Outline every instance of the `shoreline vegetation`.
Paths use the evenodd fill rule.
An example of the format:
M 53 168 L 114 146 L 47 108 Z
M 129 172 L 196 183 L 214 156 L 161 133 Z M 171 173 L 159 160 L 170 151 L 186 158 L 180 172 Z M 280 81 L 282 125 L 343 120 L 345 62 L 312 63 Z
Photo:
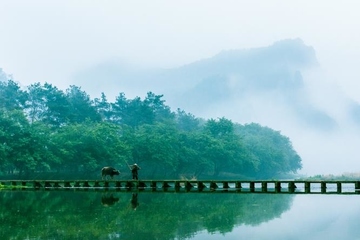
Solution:
M 322 174 L 311 176 L 298 178 L 295 180 L 340 180 L 360 180 L 360 172 L 348 173 L 350 172 L 346 172 L 340 175 L 328 174 Z
M 129 100 L 122 91 L 113 102 L 109 102 L 103 92 L 100 98 L 91 99 L 89 95 L 76 86 L 70 86 L 67 90 L 63 91 L 48 83 L 43 84 L 37 83 L 30 85 L 24 90 L 10 78 L 7 82 L 0 80 L 0 176 L 4 179 L 13 178 L 16 174 L 18 179 L 28 179 L 41 178 L 47 175 L 47 180 L 55 176 L 60 179 L 88 178 L 93 179 L 99 178 L 102 167 L 111 166 L 123 173 L 129 173 L 128 164 L 138 163 L 141 168 L 139 175 L 144 179 L 176 179 L 180 177 L 210 179 L 235 178 L 277 178 L 302 169 L 301 158 L 294 149 L 290 139 L 274 129 L 256 123 L 238 124 L 224 117 L 216 119 L 205 119 L 197 117 L 180 109 L 173 110 L 165 104 L 163 96 L 148 92 L 144 98 L 136 97 Z

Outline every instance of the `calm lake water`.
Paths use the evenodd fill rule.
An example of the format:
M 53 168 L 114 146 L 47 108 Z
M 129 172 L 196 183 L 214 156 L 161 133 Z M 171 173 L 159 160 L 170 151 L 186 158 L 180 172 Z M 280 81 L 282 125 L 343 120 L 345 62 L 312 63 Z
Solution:
M 292 194 L 228 193 L 185 193 L 106 191 L 54 191 L 44 191 L 2 190 L 0 194 L 0 239 L 205 239 L 336 239 L 360 239 L 360 195 L 316 194 Z

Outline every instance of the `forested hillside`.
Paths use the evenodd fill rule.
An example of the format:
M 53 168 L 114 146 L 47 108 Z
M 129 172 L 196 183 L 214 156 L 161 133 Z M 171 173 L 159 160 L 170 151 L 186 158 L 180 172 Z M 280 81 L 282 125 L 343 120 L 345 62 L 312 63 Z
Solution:
M 136 97 L 128 100 L 124 93 L 119 93 L 114 102 L 109 102 L 104 92 L 100 98 L 91 99 L 89 95 L 78 86 L 70 86 L 65 92 L 50 84 L 35 83 L 22 90 L 14 80 L 0 81 L 0 173 L 4 178 L 11 177 L 28 178 L 49 176 L 58 178 L 77 177 L 100 178 L 100 168 L 110 165 L 119 169 L 122 173 L 119 177 L 127 177 L 129 170 L 127 165 L 136 162 L 141 166 L 140 178 L 175 178 L 184 177 L 189 178 L 246 177 L 269 178 L 296 171 L 301 168 L 301 159 L 292 146 L 290 139 L 278 132 L 255 123 L 242 125 L 225 118 L 213 119 L 201 119 L 181 109 L 173 111 L 165 103 L 163 96 L 148 92 L 144 98 Z

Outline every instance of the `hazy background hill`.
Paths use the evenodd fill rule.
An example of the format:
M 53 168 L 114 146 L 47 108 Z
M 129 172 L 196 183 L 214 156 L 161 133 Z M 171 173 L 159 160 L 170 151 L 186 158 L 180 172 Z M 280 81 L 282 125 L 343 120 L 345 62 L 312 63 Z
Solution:
M 306 45 L 299 39 L 291 39 L 277 42 L 269 46 L 260 48 L 223 51 L 213 57 L 200 60 L 174 69 L 146 69 L 128 65 L 122 62 L 114 61 L 104 62 L 84 70 L 75 75 L 73 79 L 74 84 L 80 86 L 93 97 L 99 97 L 101 92 L 105 93 L 109 99 L 114 99 L 120 92 L 124 92 L 129 99 L 136 96 L 144 97 L 147 91 L 151 91 L 157 94 L 163 94 L 167 104 L 174 109 L 180 108 L 199 117 L 210 118 L 225 117 L 239 123 L 245 123 L 256 122 L 278 130 L 289 136 L 304 162 L 304 173 L 331 173 L 349 170 L 349 164 L 354 164 L 360 168 L 356 160 L 356 144 L 360 123 L 360 105 L 346 96 L 335 85 L 328 81 L 326 75 L 321 72 L 321 67 L 316 58 L 315 50 L 311 47 Z M 333 169 L 332 164 L 336 161 L 344 161 L 344 169 Z

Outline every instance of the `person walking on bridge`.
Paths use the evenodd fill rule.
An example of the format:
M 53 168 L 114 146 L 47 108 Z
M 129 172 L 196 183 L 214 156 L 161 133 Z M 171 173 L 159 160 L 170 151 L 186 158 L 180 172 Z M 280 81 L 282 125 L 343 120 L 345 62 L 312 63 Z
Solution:
M 137 165 L 137 163 L 134 164 L 130 166 L 132 167 L 130 168 L 132 173 L 132 179 L 134 180 L 138 180 L 138 170 L 142 169 Z

